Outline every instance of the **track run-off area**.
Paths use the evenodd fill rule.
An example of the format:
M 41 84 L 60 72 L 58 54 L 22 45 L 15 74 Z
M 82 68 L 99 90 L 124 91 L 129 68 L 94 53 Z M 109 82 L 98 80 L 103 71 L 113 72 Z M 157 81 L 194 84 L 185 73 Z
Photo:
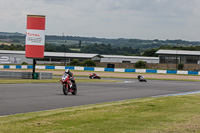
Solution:
M 64 95 L 62 91 L 62 86 L 59 82 L 57 83 L 46 83 L 24 84 L 0 84 L 0 116 L 2 116 L 14 114 L 31 112 L 61 108 L 72 107 L 76 106 L 85 105 L 108 102 L 117 101 L 147 97 L 166 95 L 177 94 L 182 93 L 195 92 L 200 91 L 199 86 L 200 82 L 179 81 L 157 80 L 149 80 L 146 82 L 140 82 L 135 79 L 123 79 L 115 78 L 117 79 L 112 78 L 112 79 L 122 81 L 120 80 L 124 80 L 124 82 L 110 82 L 102 83 L 98 82 L 84 83 L 77 83 L 78 91 L 77 95 Z M 81 78 L 80 76 L 76 78 Z M 102 79 L 107 79 L 106 77 Z

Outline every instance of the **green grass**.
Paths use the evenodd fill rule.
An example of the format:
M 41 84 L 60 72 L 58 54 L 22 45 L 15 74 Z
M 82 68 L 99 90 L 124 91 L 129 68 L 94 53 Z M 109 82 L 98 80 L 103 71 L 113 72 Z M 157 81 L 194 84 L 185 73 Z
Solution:
M 82 49 L 78 48 L 68 48 L 73 51 L 78 51 L 78 52 Z
M 147 78 L 145 79 L 152 80 L 161 80 L 176 81 L 187 81 L 196 82 L 200 82 L 200 80 L 190 79 L 173 79 L 159 78 Z M 123 78 L 126 79 L 137 79 L 137 77 L 123 77 L 109 76 L 101 76 L 101 78 L 117 78 L 115 79 L 119 78 L 118 79 L 122 78 L 123 80 Z M 76 75 L 74 76 L 81 77 L 88 77 L 88 75 Z M 54 76 L 61 76 L 61 74 L 54 74 Z M 145 75 L 144 73 L 143 75 Z
M 46 79 L 42 80 L 34 79 L 0 79 L 0 84 L 14 84 L 29 83 L 58 83 L 60 82 L 60 78 L 54 78 L 52 79 Z M 83 82 L 120 82 L 117 80 L 104 80 L 100 79 L 102 80 L 96 79 L 88 79 L 90 78 L 86 79 L 80 79 L 76 78 L 76 82 L 78 83 Z
M 195 132 L 200 132 L 200 104 L 199 100 L 200 94 L 194 94 L 196 95 L 177 96 L 169 97 L 147 98 L 137 99 L 115 102 L 101 104 L 82 106 L 45 111 L 29 113 L 6 116 L 0 117 L 0 132 L 4 133 L 8 133 L 18 132 L 22 133 L 33 132 L 68 133 L 105 133 L 160 133 L 158 132 L 167 133 L 172 132 L 172 133 Z

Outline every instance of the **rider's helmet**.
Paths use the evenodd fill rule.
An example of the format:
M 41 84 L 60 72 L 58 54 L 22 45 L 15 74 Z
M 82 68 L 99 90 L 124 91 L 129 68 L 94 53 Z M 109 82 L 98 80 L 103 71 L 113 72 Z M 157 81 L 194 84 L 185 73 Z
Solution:
M 70 72 L 69 68 L 68 70 L 67 68 L 65 71 L 66 74 L 69 74 Z

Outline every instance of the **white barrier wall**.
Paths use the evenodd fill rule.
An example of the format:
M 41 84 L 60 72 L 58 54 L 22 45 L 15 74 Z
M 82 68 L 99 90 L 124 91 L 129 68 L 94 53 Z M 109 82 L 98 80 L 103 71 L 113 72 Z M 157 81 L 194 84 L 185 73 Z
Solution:
M 157 70 L 157 73 L 166 74 L 168 72 L 165 70 Z
M 146 73 L 146 69 L 135 69 L 135 72 L 138 73 Z
M 125 72 L 125 69 L 116 69 L 118 68 L 114 69 L 114 72 Z
M 102 68 L 95 67 L 94 70 L 95 71 L 104 71 L 106 69 Z
M 10 69 L 16 69 L 16 65 L 10 65 Z
M 22 65 L 21 68 L 23 69 L 27 69 L 27 65 Z
M 188 71 L 177 71 L 177 74 L 188 74 Z
M 36 69 L 45 69 L 45 66 L 36 66 Z
M 84 70 L 84 67 L 74 67 L 74 70 Z
M 65 68 L 65 66 L 55 66 L 55 69 L 59 69 L 64 70 Z

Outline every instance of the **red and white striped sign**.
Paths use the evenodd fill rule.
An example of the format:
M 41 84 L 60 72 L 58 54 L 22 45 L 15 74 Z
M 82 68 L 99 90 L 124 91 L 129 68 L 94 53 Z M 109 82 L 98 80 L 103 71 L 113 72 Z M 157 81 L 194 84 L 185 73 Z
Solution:
M 26 39 L 25 56 L 28 58 L 44 58 L 44 54 L 45 38 L 45 16 L 41 15 L 27 15 L 27 22 Z

